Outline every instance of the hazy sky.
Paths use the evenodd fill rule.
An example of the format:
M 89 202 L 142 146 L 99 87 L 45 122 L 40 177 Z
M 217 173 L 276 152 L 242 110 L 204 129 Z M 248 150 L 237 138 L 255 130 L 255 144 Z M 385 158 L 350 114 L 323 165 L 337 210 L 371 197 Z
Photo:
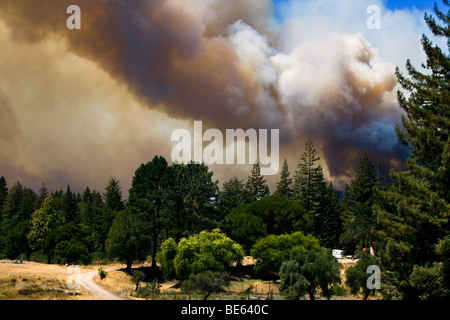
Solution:
M 136 168 L 160 154 L 170 162 L 172 131 L 178 128 L 192 129 L 194 120 L 202 120 L 205 128 L 232 129 L 280 129 L 280 159 L 288 158 L 291 173 L 295 172 L 306 138 L 313 139 L 320 154 L 326 177 L 340 189 L 351 178 L 363 152 L 368 151 L 374 160 L 381 159 L 384 166 L 400 168 L 407 154 L 398 144 L 394 131 L 402 113 L 396 101 L 397 84 L 394 73 L 396 65 L 403 70 L 408 57 L 418 68 L 425 58 L 419 41 L 423 33 L 430 34 L 423 20 L 426 1 L 408 1 L 414 5 L 402 5 L 407 1 L 315 0 L 273 2 L 269 0 L 168 0 L 155 1 L 89 0 L 42 0 L 38 1 L 2 0 L 0 6 L 0 176 L 5 176 L 10 187 L 16 181 L 36 189 L 44 181 L 51 191 L 68 185 L 80 192 L 86 187 L 103 190 L 110 176 L 118 177 L 126 195 Z M 246 179 L 251 166 L 210 166 L 220 183 L 235 175 Z M 82 30 L 68 30 L 66 8 L 72 4 L 81 6 Z M 381 30 L 367 28 L 368 5 L 378 5 L 381 10 Z M 279 176 L 267 177 L 272 192 Z

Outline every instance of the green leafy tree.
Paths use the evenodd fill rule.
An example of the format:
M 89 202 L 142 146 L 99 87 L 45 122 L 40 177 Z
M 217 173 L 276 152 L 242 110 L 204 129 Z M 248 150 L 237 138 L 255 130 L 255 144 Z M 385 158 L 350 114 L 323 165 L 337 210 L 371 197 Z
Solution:
M 258 239 L 267 235 L 266 225 L 264 222 L 262 217 L 254 214 L 248 204 L 234 209 L 225 217 L 224 224 L 226 232 L 230 235 L 230 237 L 242 245 L 246 253 L 249 252 L 250 249 Z
M 259 162 L 257 162 L 252 166 L 251 174 L 248 178 L 245 188 L 247 197 L 247 202 L 252 202 L 260 199 L 269 195 L 270 194 L 268 186 L 266 185 L 266 181 L 262 175 L 261 175 Z
M 291 199 L 293 194 L 293 191 L 292 186 L 293 180 L 290 176 L 287 160 L 285 158 L 282 168 L 279 181 L 277 184 L 277 189 L 274 194 L 282 197 L 286 199 Z
M 129 272 L 134 260 L 144 261 L 151 248 L 151 226 L 146 215 L 140 212 L 133 211 L 130 209 L 126 209 L 117 213 L 110 230 L 105 244 L 107 252 L 110 256 L 118 258 L 126 262 L 126 267 Z
M 9 230 L 5 238 L 5 255 L 11 259 L 15 259 L 23 254 L 25 254 L 26 259 L 29 260 L 32 252 L 27 236 L 30 230 L 30 220 L 19 222 L 15 225 L 13 229 Z
M 207 300 L 210 295 L 214 293 L 222 291 L 229 281 L 229 275 L 226 273 L 213 272 L 213 271 L 208 270 L 197 274 L 191 274 L 188 279 L 182 282 L 182 287 L 184 291 L 189 292 L 198 292 L 204 294 L 204 300 Z
M 98 274 L 100 278 L 100 280 L 104 280 L 106 277 L 108 273 L 109 272 L 107 272 L 104 270 L 103 269 L 101 266 L 98 270 Z
M 374 165 L 370 159 L 368 153 L 364 153 L 361 159 L 358 167 L 356 171 L 356 177 L 352 179 L 350 185 L 346 185 L 344 195 L 343 207 L 344 211 L 343 221 L 344 230 L 341 239 L 347 250 L 352 252 L 357 249 L 361 249 L 365 247 L 373 246 L 372 236 L 376 223 L 376 216 L 373 211 L 372 207 L 374 203 L 374 189 L 378 184 Z
M 330 299 L 332 295 L 331 285 L 340 283 L 340 264 L 332 254 L 330 249 L 318 248 L 318 249 L 306 251 L 299 249 L 292 250 L 291 259 L 283 264 L 280 269 L 280 290 L 282 294 L 291 299 L 297 299 L 307 293 L 311 300 L 315 300 L 315 296 L 319 287 L 322 296 Z
M 225 229 L 232 238 L 240 243 L 248 251 L 257 239 L 264 237 L 269 234 L 279 235 L 296 231 L 302 231 L 309 234 L 312 230 L 312 222 L 306 214 L 301 205 L 297 202 L 292 200 L 288 200 L 280 196 L 272 195 L 248 204 L 240 206 L 234 209 L 226 216 L 224 221 Z
M 409 76 L 405 78 L 397 68 L 397 79 L 407 94 L 399 91 L 398 100 L 406 115 L 402 119 L 402 127 L 396 127 L 397 134 L 401 142 L 407 146 L 411 152 L 410 157 L 407 162 L 408 172 L 391 172 L 392 185 L 387 191 L 377 191 L 377 202 L 374 208 L 377 215 L 378 226 L 375 234 L 383 244 L 378 251 L 383 265 L 401 299 L 411 300 L 430 296 L 423 285 L 419 285 L 415 277 L 419 274 L 434 274 L 438 276 L 440 266 L 432 263 L 444 263 L 443 256 L 437 253 L 436 248 L 449 235 L 450 197 L 450 137 L 449 79 L 450 57 L 424 35 L 422 39 L 423 48 L 427 56 L 427 61 L 421 66 L 427 71 L 423 74 L 413 66 L 408 59 L 406 66 Z M 434 35 L 449 39 L 449 13 L 443 14 L 436 5 L 435 12 L 438 18 L 444 25 L 440 25 L 432 16 L 425 15 L 425 20 Z M 449 7 L 449 2 L 444 0 L 445 7 Z
M 145 273 L 142 271 L 137 270 L 133 270 L 131 274 L 132 274 L 132 276 L 131 281 L 136 285 L 135 290 L 135 292 L 138 292 L 139 287 L 140 283 L 144 281 L 145 279 Z
M 445 286 L 446 281 L 445 280 L 446 275 L 443 262 L 432 262 L 434 263 L 426 267 L 418 266 L 414 266 L 413 271 L 410 276 L 410 280 L 411 284 L 420 294 L 419 298 L 427 300 L 443 300 L 448 298 L 450 289 L 448 286 Z
M 172 238 L 168 238 L 163 242 L 159 251 L 157 255 L 157 260 L 159 263 L 165 279 L 173 279 L 176 275 L 174 264 L 174 260 L 176 256 L 178 247 L 176 241 Z
M 187 164 L 173 164 L 170 168 L 170 176 L 171 178 L 170 191 L 168 192 L 167 207 L 169 214 L 167 218 L 168 229 L 168 234 L 178 241 L 183 237 L 187 237 L 206 229 L 210 230 L 216 228 L 222 217 L 218 215 L 218 212 L 216 203 L 219 191 L 218 186 L 218 181 L 212 180 L 213 174 L 205 164 L 189 163 Z
M 381 264 L 379 257 L 372 256 L 366 253 L 362 253 L 362 255 L 355 266 L 351 266 L 345 271 L 346 277 L 346 286 L 350 288 L 350 292 L 355 295 L 362 292 L 364 300 L 367 300 L 370 294 L 375 292 L 377 290 L 368 288 L 367 283 L 368 277 L 371 276 L 367 273 L 368 267 L 373 265 L 381 267 Z
M 49 256 L 54 257 L 56 263 L 74 263 L 81 262 L 84 264 L 89 264 L 93 256 L 89 253 L 94 251 L 95 245 L 95 238 L 91 227 L 85 225 L 72 223 L 66 223 L 51 230 L 47 235 L 43 244 L 43 249 Z
M 134 211 L 146 216 L 146 220 L 149 224 L 150 230 L 152 249 L 152 267 L 156 268 L 156 257 L 160 233 L 164 230 L 163 218 L 164 212 L 165 198 L 169 190 L 170 176 L 167 161 L 162 157 L 155 157 L 152 161 L 142 165 L 136 170 L 129 193 L 129 198 L 127 203 L 127 207 L 133 208 Z
M 92 260 L 88 247 L 82 242 L 73 237 L 69 240 L 62 241 L 58 243 L 55 247 L 54 252 L 55 256 L 58 260 L 67 264 L 73 264 L 81 262 L 84 264 L 89 264 Z
M 209 270 L 215 272 L 224 272 L 230 270 L 233 264 L 240 264 L 244 256 L 244 252 L 241 246 L 228 237 L 218 229 L 216 229 L 210 232 L 204 230 L 197 235 L 182 239 L 178 244 L 177 253 L 174 260 L 174 265 L 176 273 L 180 278 L 184 279 L 188 278 L 190 274 L 197 274 Z
M 251 250 L 251 254 L 253 258 L 257 259 L 257 263 L 255 265 L 255 272 L 278 272 L 283 262 L 290 260 L 291 254 L 294 249 L 298 249 L 302 251 L 307 252 L 319 248 L 319 241 L 311 235 L 305 235 L 301 232 L 295 232 L 290 234 L 276 235 L 270 235 L 257 241 Z
M 280 273 L 280 280 L 279 291 L 283 296 L 285 298 L 291 300 L 298 300 L 306 294 L 309 284 L 305 277 L 301 273 L 300 266 L 297 261 L 290 260 L 281 264 Z
M 32 215 L 30 223 L 30 231 L 27 236 L 31 248 L 35 251 L 43 249 L 48 255 L 48 262 L 50 263 L 53 255 L 51 250 L 55 247 L 50 248 L 47 244 L 52 234 L 58 227 L 63 226 L 66 222 L 63 212 L 56 208 L 55 198 L 52 196 L 48 196 L 45 200 L 40 208 L 35 211 Z

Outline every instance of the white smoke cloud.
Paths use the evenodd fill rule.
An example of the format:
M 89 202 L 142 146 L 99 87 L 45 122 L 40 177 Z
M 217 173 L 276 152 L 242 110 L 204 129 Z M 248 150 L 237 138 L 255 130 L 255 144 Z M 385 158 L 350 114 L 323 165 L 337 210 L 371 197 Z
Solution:
M 99 4 L 120 3 L 98 24 L 105 27 L 122 16 L 121 25 L 115 29 L 128 31 L 116 43 L 111 40 L 111 30 L 101 30 L 86 42 L 83 37 L 50 37 L 54 26 L 42 27 L 33 34 L 34 19 L 23 19 L 26 15 L 21 7 L 17 6 L 18 18 L 0 17 L 0 109 L 2 113 L 0 133 L 8 138 L 0 142 L 0 175 L 5 175 L 10 183 L 16 180 L 38 185 L 43 181 L 54 187 L 70 184 L 80 188 L 87 185 L 102 188 L 111 174 L 123 181 L 125 191 L 129 187 L 133 173 L 139 164 L 151 160 L 156 153 L 170 158 L 171 147 L 170 134 L 173 129 L 192 126 L 192 120 L 203 120 L 211 127 L 224 123 L 232 129 L 254 127 L 280 130 L 282 142 L 280 159 L 287 157 L 293 174 L 305 140 L 311 135 L 321 155 L 327 177 L 334 180 L 340 188 L 353 174 L 362 151 L 373 151 L 375 156 L 396 159 L 403 156 L 393 129 L 402 114 L 396 100 L 395 66 L 403 67 L 409 57 L 416 66 L 425 60 L 419 41 L 422 33 L 429 33 L 423 19 L 424 13 L 416 10 L 388 10 L 381 0 L 362 1 L 308 0 L 286 2 L 280 12 L 281 21 L 276 25 L 270 0 L 169 0 L 158 3 L 130 1 L 130 11 L 119 15 L 117 7 L 124 8 L 126 1 L 82 1 L 93 10 Z M 245 179 L 249 172 L 249 167 L 212 166 L 216 176 L 221 182 L 235 174 Z M 378 5 L 381 9 L 381 30 L 367 29 L 368 5 Z M 91 44 L 100 34 L 108 38 L 104 45 L 115 44 L 113 52 Z M 278 176 L 268 178 L 272 192 Z M 16 2 L 8 1 L 9 8 L 14 8 Z

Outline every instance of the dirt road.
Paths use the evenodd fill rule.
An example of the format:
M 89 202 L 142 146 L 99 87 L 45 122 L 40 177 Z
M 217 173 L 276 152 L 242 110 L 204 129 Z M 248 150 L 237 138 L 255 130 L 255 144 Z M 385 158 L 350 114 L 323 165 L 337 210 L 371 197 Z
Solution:
M 105 299 L 106 300 L 127 300 L 124 298 L 116 295 L 102 288 L 93 281 L 94 276 L 98 275 L 98 271 L 91 271 L 93 272 L 88 272 L 79 274 L 78 276 L 77 283 L 83 287 L 87 290 Z M 121 270 L 119 269 L 111 269 L 107 270 L 104 270 L 108 272 L 112 271 Z

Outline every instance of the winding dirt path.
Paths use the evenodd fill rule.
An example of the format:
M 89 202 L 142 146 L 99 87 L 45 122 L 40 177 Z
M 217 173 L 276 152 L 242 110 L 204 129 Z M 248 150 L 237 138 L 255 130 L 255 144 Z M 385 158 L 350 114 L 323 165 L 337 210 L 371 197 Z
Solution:
M 104 289 L 98 285 L 93 281 L 94 276 L 98 275 L 98 271 L 90 271 L 92 272 L 88 272 L 79 274 L 78 279 L 77 278 L 79 284 L 87 290 L 105 299 L 106 300 L 127 300 L 127 299 L 116 295 Z M 106 272 L 121 270 L 119 269 L 110 269 L 104 271 L 108 271 Z

